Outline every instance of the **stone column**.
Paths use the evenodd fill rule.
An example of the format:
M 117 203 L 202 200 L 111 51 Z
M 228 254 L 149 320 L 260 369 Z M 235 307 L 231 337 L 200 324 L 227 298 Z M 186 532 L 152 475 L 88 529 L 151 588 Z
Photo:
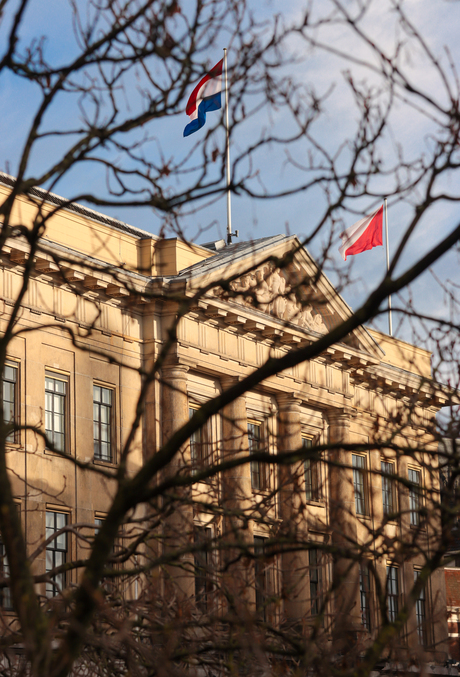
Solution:
M 308 530 L 306 516 L 302 508 L 304 495 L 304 482 L 303 461 L 292 464 L 279 466 L 280 490 L 280 515 L 283 521 L 283 535 L 294 543 L 308 543 Z M 300 622 L 309 615 L 309 554 L 307 549 L 282 555 L 282 580 L 285 618 L 289 622 Z M 300 414 L 300 401 L 289 394 L 281 394 L 277 396 L 279 429 L 278 444 L 278 454 L 288 453 L 300 449 L 302 445 Z
M 189 415 L 188 410 L 187 377 L 188 367 L 180 364 L 175 364 L 162 367 L 161 425 L 162 429 L 162 444 L 166 443 L 173 434 L 188 421 Z M 163 532 L 164 536 L 164 552 L 173 552 L 190 544 L 193 540 L 193 508 L 190 503 L 191 489 L 182 490 L 176 489 L 171 492 L 180 497 L 173 505 L 169 504 L 167 498 L 164 502 L 165 519 Z M 190 599 L 194 593 L 193 555 L 187 555 L 182 557 L 176 566 L 169 566 L 166 587 L 167 591 L 177 596 L 183 602 L 185 598 Z M 189 445 L 184 445 L 175 456 L 164 472 L 164 476 L 173 476 L 180 472 L 184 472 L 184 466 L 190 466 Z
M 223 552 L 223 562 L 229 564 L 224 583 L 229 594 L 230 603 L 237 613 L 245 612 L 248 604 L 252 608 L 255 604 L 255 595 L 253 584 L 252 568 L 239 557 L 242 548 L 253 547 L 253 525 L 248 513 L 253 503 L 253 494 L 251 484 L 250 464 L 246 463 L 222 473 L 222 505 L 225 512 L 223 523 L 223 535 L 224 543 L 235 544 L 235 547 Z M 222 460 L 229 460 L 248 453 L 246 398 L 242 395 L 222 409 Z M 223 391 L 228 389 L 237 382 L 237 378 L 223 377 L 221 381 Z
M 352 463 L 352 454 L 338 447 L 330 451 L 329 479 L 330 483 L 330 522 L 334 552 L 333 559 L 334 612 L 333 610 L 334 621 L 333 634 L 335 638 L 335 649 L 348 648 L 356 641 L 358 632 L 362 631 L 359 586 L 359 564 L 353 562 L 351 555 L 357 555 L 357 522 L 353 482 Z M 351 410 L 338 409 L 328 411 L 329 431 L 329 443 L 333 445 L 341 443 L 349 443 L 350 438 L 349 434 Z

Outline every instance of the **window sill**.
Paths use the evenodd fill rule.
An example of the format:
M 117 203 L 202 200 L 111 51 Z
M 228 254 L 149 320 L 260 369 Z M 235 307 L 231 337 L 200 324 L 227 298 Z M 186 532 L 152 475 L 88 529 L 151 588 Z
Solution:
M 101 459 L 97 459 L 93 458 L 92 462 L 94 465 L 108 467 L 117 467 L 117 463 L 113 461 L 108 461 Z
M 70 458 L 71 454 L 70 453 L 66 451 L 60 452 L 52 450 L 46 447 L 45 446 L 44 452 L 46 455 L 50 455 L 55 456 L 61 458 Z
M 357 514 L 356 516 L 357 518 L 362 520 L 369 521 L 372 519 L 371 515 L 367 514 Z
M 326 506 L 326 500 L 324 499 L 306 499 L 306 503 L 309 505 L 317 506 L 318 507 L 325 508 Z

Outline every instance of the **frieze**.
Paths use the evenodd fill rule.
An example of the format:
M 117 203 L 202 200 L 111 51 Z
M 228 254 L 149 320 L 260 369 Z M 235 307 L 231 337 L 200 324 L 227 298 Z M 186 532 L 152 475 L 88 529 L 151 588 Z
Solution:
M 216 296 L 230 298 L 237 303 L 249 307 L 256 308 L 261 311 L 284 321 L 292 323 L 300 327 L 323 334 L 327 332 L 327 328 L 319 311 L 308 301 L 301 303 L 298 298 L 299 286 L 293 287 L 289 282 L 285 272 L 269 264 L 265 264 L 243 275 L 229 284 L 233 294 L 224 293 L 221 288 L 213 290 Z

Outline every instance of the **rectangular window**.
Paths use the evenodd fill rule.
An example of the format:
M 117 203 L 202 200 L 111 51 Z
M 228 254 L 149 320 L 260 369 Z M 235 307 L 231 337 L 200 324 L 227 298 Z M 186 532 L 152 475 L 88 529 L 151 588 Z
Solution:
M 200 549 L 196 551 L 194 556 L 195 576 L 195 602 L 197 607 L 201 612 L 205 613 L 210 610 L 211 596 L 213 589 L 212 566 L 212 561 L 211 554 L 208 549 L 212 536 L 212 529 L 207 527 L 195 527 L 195 543 L 203 545 Z
M 190 451 L 191 457 L 192 473 L 196 473 L 199 470 L 205 468 L 210 464 L 211 458 L 210 450 L 211 446 L 210 421 L 207 421 L 205 425 L 194 432 L 190 438 Z M 198 411 L 193 407 L 189 407 L 189 419 Z
M 255 592 L 256 612 L 260 619 L 266 622 L 267 608 L 267 577 L 266 564 L 264 558 L 266 548 L 265 547 L 266 538 L 258 536 L 254 536 L 255 576 Z
M 421 475 L 420 471 L 413 469 L 409 469 L 408 474 L 408 478 L 412 485 L 409 490 L 410 512 L 410 524 L 417 527 L 420 523 L 420 510 L 422 502 L 421 499 Z
M 309 566 L 311 615 L 318 615 L 321 611 L 323 604 L 323 579 L 322 552 L 317 548 L 310 548 L 309 553 Z
M 427 635 L 426 612 L 426 600 L 425 587 L 423 587 L 416 602 L 415 607 L 417 632 L 419 643 L 423 646 L 427 646 Z M 414 569 L 414 583 L 416 583 L 420 575 L 420 571 Z
M 52 445 L 55 450 L 62 452 L 66 451 L 66 409 L 67 381 L 54 375 L 46 374 L 45 377 L 45 430 L 48 440 Z
M 306 495 L 306 500 L 318 501 L 322 498 L 321 485 L 321 465 L 319 460 L 309 459 L 305 459 L 304 464 L 305 487 Z M 312 447 L 312 440 L 308 438 L 302 437 L 302 445 L 303 449 L 308 449 Z
M 355 504 L 356 514 L 361 515 L 367 515 L 366 486 L 366 457 L 352 454 L 353 480 L 355 499 Z
M 3 403 L 3 419 L 5 424 L 12 425 L 17 424 L 18 414 L 18 405 L 17 401 L 18 391 L 18 368 L 10 364 L 5 364 L 3 374 L 3 387 L 2 391 Z M 17 439 L 17 433 L 13 429 L 6 438 L 6 441 L 14 443 Z
M 398 616 L 399 610 L 399 573 L 398 568 L 390 565 L 387 565 L 387 599 L 388 617 L 390 622 L 394 622 Z
M 389 462 L 381 461 L 382 483 L 382 493 L 383 513 L 384 517 L 394 514 L 396 509 L 395 502 L 395 483 L 391 476 L 394 475 L 394 464 Z
M 252 488 L 257 491 L 262 491 L 267 489 L 269 485 L 268 478 L 268 468 L 266 464 L 259 461 L 251 461 L 251 480 Z M 256 453 L 263 450 L 262 439 L 262 427 L 260 423 L 252 422 L 248 422 L 248 442 L 250 454 Z
M 93 427 L 94 449 L 94 459 L 110 462 L 113 460 L 112 451 L 112 405 L 113 395 L 112 390 L 98 385 L 93 385 Z
M 367 563 L 361 563 L 360 568 L 360 603 L 362 624 L 367 631 L 371 632 L 371 598 L 370 575 L 369 568 Z
M 4 544 L 0 542 L 0 573 L 2 579 L 8 578 L 10 574 L 9 567 Z M 0 603 L 1 607 L 5 610 L 12 610 L 13 608 L 11 593 L 10 589 L 7 587 L 0 589 Z
M 46 547 L 46 573 L 51 572 L 58 567 L 66 563 L 67 559 L 67 533 L 64 532 L 54 538 Z M 46 511 L 46 538 L 49 538 L 64 528 L 67 524 L 67 514 L 51 511 Z M 49 597 L 57 596 L 65 587 L 66 581 L 66 574 L 62 572 L 51 576 L 51 580 L 46 583 L 46 595 Z

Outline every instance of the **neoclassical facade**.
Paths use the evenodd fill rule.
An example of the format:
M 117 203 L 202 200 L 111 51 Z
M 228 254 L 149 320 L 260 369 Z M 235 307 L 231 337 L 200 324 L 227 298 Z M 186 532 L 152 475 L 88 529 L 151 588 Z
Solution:
M 161 371 L 148 390 L 140 426 L 133 437 L 127 459 L 128 472 L 134 473 L 204 405 L 261 367 L 271 355 L 276 358 L 315 342 L 352 313 L 295 236 L 276 236 L 227 246 L 222 241 L 199 246 L 174 239 L 162 239 L 77 205 L 58 209 L 49 219 L 33 267 L 3 374 L 4 417 L 19 427 L 7 439 L 12 482 L 30 548 L 68 524 L 99 524 L 107 513 L 113 493 L 109 472 L 115 470 L 135 416 L 143 376 L 161 356 Z M 193 532 L 197 541 L 222 535 L 229 547 L 218 556 L 230 560 L 241 532 L 249 553 L 265 554 L 277 538 L 289 546 L 249 565 L 217 566 L 237 606 L 239 600 L 274 623 L 307 629 L 318 617 L 337 651 L 350 642 L 368 643 L 382 627 L 382 594 L 390 620 L 395 619 L 439 536 L 435 508 L 439 487 L 434 443 L 429 432 L 443 397 L 431 387 L 430 352 L 363 326 L 318 356 L 268 377 L 226 405 L 197 431 L 165 472 L 175 476 L 188 468 L 198 476 L 181 508 L 165 514 L 163 546 L 166 552 L 178 535 Z M 399 639 L 405 657 L 413 652 L 440 663 L 448 657 L 443 572 L 435 572 L 412 607 Z M 30 245 L 19 236 L 7 240 L 2 251 L 0 278 L 3 330 L 20 291 Z M 213 603 L 209 583 L 210 555 L 197 550 L 183 557 L 191 566 L 166 577 L 165 590 L 172 584 L 204 611 Z M 78 540 L 69 535 L 52 540 L 34 561 L 38 574 L 84 555 Z M 37 215 L 37 202 L 48 213 L 60 206 L 59 198 L 38 192 L 17 199 L 12 223 L 29 227 Z M 206 478 L 209 468 L 253 452 L 257 459 Z M 43 583 L 43 594 L 51 595 L 79 576 L 73 572 Z M 0 176 L 0 193 L 8 195 L 13 181 Z M 178 323 L 182 299 L 193 299 Z M 9 613 L 8 594 L 3 595 L 4 613 Z M 409 557 L 402 546 L 416 543 Z M 293 462 L 278 462 L 287 453 Z

